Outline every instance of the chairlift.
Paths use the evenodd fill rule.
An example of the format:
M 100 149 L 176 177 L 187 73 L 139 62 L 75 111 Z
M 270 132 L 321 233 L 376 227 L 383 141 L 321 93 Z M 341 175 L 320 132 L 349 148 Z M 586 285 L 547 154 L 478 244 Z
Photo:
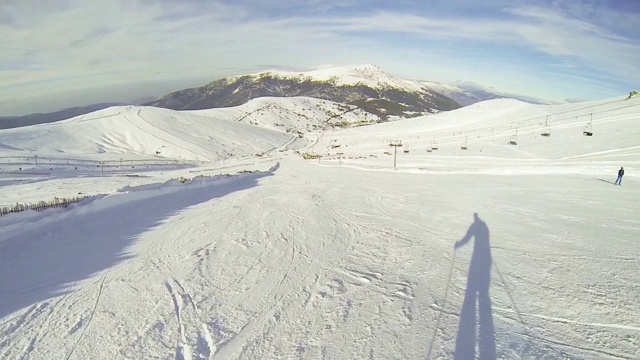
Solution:
M 545 137 L 549 137 L 551 133 L 550 127 L 548 124 L 548 115 L 545 121 L 545 124 L 541 133 L 541 135 Z
M 466 137 L 465 136 L 465 141 L 462 143 L 461 148 L 463 150 L 468 150 L 468 142 Z
M 592 113 L 591 115 L 591 119 L 586 125 L 583 131 L 583 135 L 588 136 L 593 136 L 592 123 Z
M 517 145 L 517 127 L 516 129 L 516 133 L 510 137 L 509 144 L 510 145 Z

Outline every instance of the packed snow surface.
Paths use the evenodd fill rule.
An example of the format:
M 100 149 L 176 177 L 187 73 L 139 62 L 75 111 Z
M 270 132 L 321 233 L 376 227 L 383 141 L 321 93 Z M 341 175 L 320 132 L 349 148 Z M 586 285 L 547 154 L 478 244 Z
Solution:
M 300 134 L 277 130 L 276 119 L 253 112 L 257 125 L 240 120 L 236 109 L 178 112 L 148 108 L 113 108 L 54 124 L 0 131 L 0 193 L 2 206 L 84 194 L 90 197 L 67 208 L 12 214 L 0 218 L 0 359 L 631 359 L 640 359 L 640 177 L 640 98 L 619 98 L 586 103 L 544 106 L 503 99 L 484 102 L 454 111 L 407 120 L 341 129 L 313 130 L 290 110 L 297 104 L 280 104 L 281 123 L 293 126 L 300 120 Z M 626 171 L 621 187 L 613 184 L 622 165 Z M 321 159 L 302 160 L 304 152 L 324 155 Z M 389 140 L 402 141 L 402 147 L 389 147 Z

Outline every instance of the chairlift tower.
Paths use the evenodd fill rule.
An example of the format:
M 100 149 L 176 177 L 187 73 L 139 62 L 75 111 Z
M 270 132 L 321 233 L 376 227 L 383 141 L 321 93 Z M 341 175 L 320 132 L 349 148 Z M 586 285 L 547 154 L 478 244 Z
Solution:
M 391 140 L 389 144 L 389 146 L 395 147 L 394 148 L 394 169 L 396 169 L 396 167 L 397 161 L 396 163 L 397 155 L 397 149 L 398 147 L 402 147 L 402 140 Z
M 548 124 L 548 117 L 547 115 L 543 129 L 541 133 L 541 135 L 545 137 L 549 137 L 551 133 L 550 127 Z
M 509 145 L 517 145 L 517 128 L 516 126 L 515 133 L 515 134 L 511 136 L 510 140 L 509 141 Z
M 337 152 L 336 155 L 338 155 L 339 165 L 340 167 L 342 164 L 342 155 L 345 154 L 341 151 L 339 152 Z

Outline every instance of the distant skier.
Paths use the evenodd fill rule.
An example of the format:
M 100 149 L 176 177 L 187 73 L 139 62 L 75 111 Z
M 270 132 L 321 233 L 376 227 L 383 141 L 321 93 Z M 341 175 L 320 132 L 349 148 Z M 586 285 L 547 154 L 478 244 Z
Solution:
M 622 166 L 618 172 L 618 176 L 617 179 L 615 183 L 617 185 L 621 185 L 622 178 L 624 174 L 624 169 Z

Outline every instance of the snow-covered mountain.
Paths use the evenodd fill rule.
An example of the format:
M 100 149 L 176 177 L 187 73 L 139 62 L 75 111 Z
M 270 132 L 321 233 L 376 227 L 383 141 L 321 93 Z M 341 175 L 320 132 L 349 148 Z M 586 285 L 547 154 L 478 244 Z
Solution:
M 441 94 L 427 89 L 416 82 L 397 79 L 373 64 L 354 67 L 343 67 L 305 72 L 268 71 L 252 74 L 220 79 L 202 87 L 182 90 L 167 95 L 145 105 L 181 110 L 192 110 L 236 106 L 258 97 L 290 97 L 305 96 L 358 106 L 364 110 L 378 116 L 383 122 L 390 116 L 410 117 L 426 113 L 433 113 L 455 109 L 461 107 L 455 101 Z
M 240 107 L 197 111 L 176 111 L 146 107 L 116 107 L 53 124 L 0 131 L 0 207 L 87 194 L 88 199 L 65 208 L 0 216 L 0 359 L 8 359 L 414 359 L 635 359 L 640 356 L 639 279 L 640 187 L 640 96 L 626 100 L 626 96 L 576 104 L 535 105 L 511 99 L 494 99 L 447 112 L 398 121 L 342 128 L 326 125 L 333 121 L 358 122 L 362 115 L 339 104 L 311 98 L 255 99 Z M 166 160 L 215 160 L 145 169 L 158 148 Z M 614 185 L 619 168 L 626 170 L 621 186 Z M 304 152 L 324 155 L 321 159 L 303 160 Z M 114 161 L 134 166 L 103 166 L 102 160 Z M 402 142 L 395 157 L 389 141 Z M 81 159 L 94 161 L 81 170 Z M 325 115 L 342 111 L 340 119 Z M 302 137 L 289 129 L 304 129 Z
M 296 97 L 301 95 L 336 101 L 350 105 L 354 105 L 376 116 L 379 122 L 400 117 L 411 117 L 426 113 L 432 113 L 459 107 L 449 100 L 463 106 L 486 100 L 497 98 L 512 98 L 534 103 L 540 101 L 512 94 L 497 93 L 476 84 L 463 82 L 443 83 L 399 79 L 378 67 L 370 64 L 351 67 L 336 67 L 304 72 L 296 72 L 275 70 L 221 79 L 201 88 L 187 89 L 169 94 L 159 99 L 147 98 L 135 100 L 126 104 L 106 103 L 66 109 L 50 113 L 11 117 L 0 117 L 0 129 L 4 129 L 59 121 L 113 106 L 145 104 L 172 109 L 202 109 L 235 106 L 257 97 Z M 228 85 L 230 89 L 223 89 Z

